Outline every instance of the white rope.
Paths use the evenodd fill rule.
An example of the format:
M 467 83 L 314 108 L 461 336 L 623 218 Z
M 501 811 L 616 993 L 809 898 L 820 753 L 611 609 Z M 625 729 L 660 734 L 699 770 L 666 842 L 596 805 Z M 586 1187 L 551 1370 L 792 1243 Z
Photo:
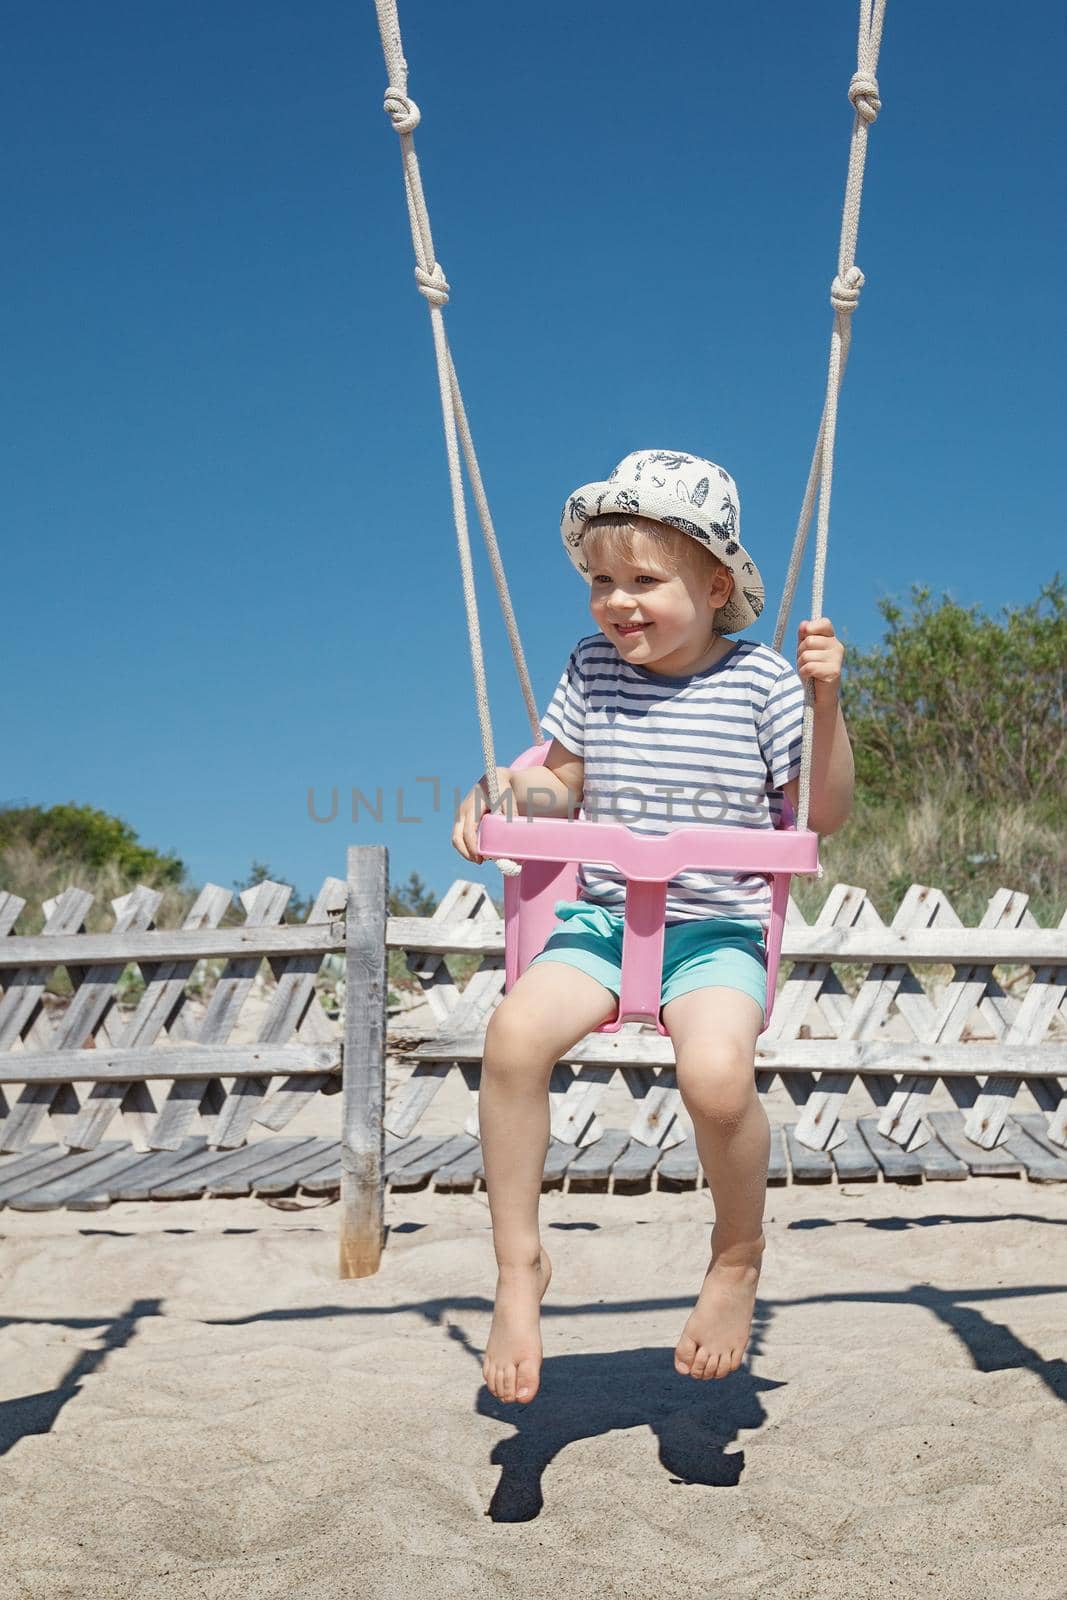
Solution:
M 374 0 L 389 82 L 383 106 L 400 138 L 406 197 L 416 264 L 416 286 L 428 301 L 433 335 L 457 544 L 489 804 L 493 810 L 499 806 L 500 794 L 460 457 L 461 444 L 534 740 L 543 743 L 537 709 L 480 470 L 441 313 L 451 289 L 436 257 L 413 137 L 422 115 L 407 93 L 407 64 L 403 55 L 396 0 Z M 501 859 L 498 864 L 507 876 L 520 872 L 518 864 Z
M 819 497 L 810 615 L 814 620 L 823 614 L 838 398 L 849 352 L 852 318 L 865 277 L 855 263 L 868 131 L 881 108 L 876 72 L 883 26 L 886 0 L 860 0 L 857 70 L 850 82 L 848 94 L 855 111 L 850 147 L 836 275 L 829 294 L 835 314 L 831 337 L 826 396 L 775 630 L 774 647 L 781 651 L 810 524 L 816 489 Z M 807 828 L 810 800 L 815 691 L 810 680 L 806 686 L 803 720 L 802 759 L 798 793 L 797 827 Z

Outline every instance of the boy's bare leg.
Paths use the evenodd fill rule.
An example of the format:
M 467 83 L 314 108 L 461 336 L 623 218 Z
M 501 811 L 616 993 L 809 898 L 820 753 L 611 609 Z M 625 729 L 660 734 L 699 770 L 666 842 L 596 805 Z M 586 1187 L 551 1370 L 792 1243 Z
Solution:
M 663 1021 L 674 1043 L 679 1090 L 691 1118 L 700 1159 L 712 1193 L 715 1213 L 710 1261 L 695 1308 L 688 1319 L 675 1352 L 675 1370 L 696 1378 L 722 1378 L 740 1366 L 749 1335 L 764 1245 L 763 1223 L 770 1144 L 769 1122 L 755 1088 L 754 1055 L 762 1018 L 758 1004 L 745 993 L 724 987 L 710 987 L 679 996 L 663 1007 Z
M 554 1063 L 597 1025 L 615 1014 L 617 1002 L 613 994 L 588 974 L 559 961 L 544 961 L 527 969 L 491 1016 L 487 1028 L 479 1094 L 480 1135 L 498 1271 L 494 1312 L 483 1365 L 483 1377 L 491 1392 L 501 1400 L 529 1403 L 537 1392 L 541 1362 L 540 1303 L 551 1276 L 551 1264 L 541 1244 L 538 1219 L 540 1195 L 550 1135 L 548 1085 Z

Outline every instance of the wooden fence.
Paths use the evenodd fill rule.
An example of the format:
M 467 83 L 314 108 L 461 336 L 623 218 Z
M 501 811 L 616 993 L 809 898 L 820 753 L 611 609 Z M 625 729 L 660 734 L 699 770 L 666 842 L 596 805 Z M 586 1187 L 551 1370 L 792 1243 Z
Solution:
M 340 1191 L 340 1272 L 346 1278 L 376 1272 L 384 1239 L 384 1191 L 390 1170 L 398 1186 L 425 1168 L 445 1187 L 472 1186 L 481 1173 L 477 1133 L 478 1076 L 486 1023 L 503 990 L 503 927 L 485 887 L 459 880 L 430 918 L 389 917 L 387 850 L 371 845 L 349 849 L 347 881 L 327 877 L 305 924 L 281 924 L 290 887 L 268 881 L 240 894 L 246 920 L 238 927 L 218 927 L 232 896 L 208 884 L 179 930 L 153 928 L 160 895 L 141 886 L 114 902 L 115 927 L 103 935 L 82 932 L 92 896 L 73 887 L 45 906 L 45 930 L 33 937 L 11 934 L 24 902 L 0 892 L 0 1200 L 7 1152 L 33 1165 L 33 1135 L 46 1126 L 75 1162 L 85 1159 L 104 1195 L 109 1172 L 140 1156 L 137 1194 L 175 1193 L 173 1157 L 195 1133 L 202 1147 L 240 1166 L 253 1123 L 277 1133 L 316 1095 L 342 1089 L 340 1143 L 315 1139 L 273 1155 L 274 1188 L 314 1178 L 314 1192 Z M 1060 1013 L 1067 990 L 1067 915 L 1056 930 L 1038 927 L 1021 893 L 998 890 L 977 928 L 964 927 L 941 891 L 913 885 L 887 925 L 862 889 L 837 884 L 812 926 L 791 906 L 783 943 L 783 982 L 757 1056 L 757 1087 L 764 1093 L 779 1076 L 799 1111 L 787 1135 L 793 1169 L 852 1171 L 901 1176 L 955 1162 L 959 1175 L 975 1169 L 974 1152 L 1012 1151 L 1025 1141 L 1030 1176 L 1067 1176 L 1067 1027 Z M 553 1171 L 576 1182 L 595 1171 L 614 1178 L 681 1165 L 691 1132 L 674 1080 L 670 1040 L 631 1023 L 615 1035 L 590 1035 L 556 1065 L 551 1079 Z M 419 1138 L 419 1121 L 449 1075 L 459 1072 L 469 1093 L 467 1122 L 450 1140 Z M 401 950 L 426 1002 L 422 1023 L 398 1018 L 387 1032 L 388 952 Z M 332 1022 L 317 998 L 316 981 L 323 958 L 344 954 L 344 1017 Z M 265 960 L 273 976 L 254 1043 L 228 1041 Z M 604 1128 L 596 1113 L 617 1073 L 635 1102 L 628 1129 Z M 224 964 L 201 1016 L 189 979 L 205 957 Z M 51 1022 L 45 984 L 57 966 L 67 969 L 75 993 Z M 845 1096 L 859 1081 L 879 1114 L 852 1124 L 841 1117 Z M 930 1109 L 930 1095 L 940 1079 L 963 1114 L 962 1123 Z M 119 1005 L 119 983 L 132 963 L 145 981 L 135 1006 Z M 118 1114 L 134 1142 L 99 1155 L 103 1135 Z M 461 989 L 444 958 L 462 952 L 477 964 Z M 386 1053 L 407 1074 L 386 1103 Z M 56 1182 L 52 1194 L 84 1194 L 85 1179 Z M 1040 1112 L 1018 1113 L 1015 1098 L 1024 1084 Z

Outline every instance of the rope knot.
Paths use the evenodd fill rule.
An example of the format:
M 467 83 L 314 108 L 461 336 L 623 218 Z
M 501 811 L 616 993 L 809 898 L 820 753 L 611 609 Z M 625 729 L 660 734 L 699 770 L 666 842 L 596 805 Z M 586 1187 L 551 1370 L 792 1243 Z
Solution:
M 395 87 L 389 86 L 386 91 L 384 99 L 384 110 L 391 120 L 393 127 L 398 134 L 412 133 L 421 120 L 421 114 L 416 103 Z
M 881 108 L 878 83 L 874 75 L 863 71 L 857 71 L 850 81 L 848 96 L 858 116 L 868 125 L 874 122 Z
M 434 262 L 428 271 L 418 266 L 414 269 L 419 292 L 433 305 L 439 307 L 447 303 L 449 298 L 450 288 L 442 268 L 438 262 Z
M 840 275 L 835 275 L 831 286 L 830 299 L 835 312 L 851 316 L 859 302 L 860 290 L 865 281 L 864 275 L 858 267 L 854 265 L 845 272 L 843 279 Z

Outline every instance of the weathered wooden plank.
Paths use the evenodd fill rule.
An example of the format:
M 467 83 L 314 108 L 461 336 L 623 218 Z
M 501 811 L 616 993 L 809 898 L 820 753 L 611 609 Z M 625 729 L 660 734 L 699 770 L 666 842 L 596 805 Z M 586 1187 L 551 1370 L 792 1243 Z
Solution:
M 1021 1176 L 1023 1171 L 1022 1163 L 1005 1152 L 1002 1147 L 989 1151 L 968 1139 L 963 1131 L 963 1118 L 960 1112 L 931 1112 L 927 1112 L 927 1119 L 940 1140 L 959 1161 L 964 1162 L 973 1176 Z
M 656 1170 L 657 1188 L 680 1187 L 700 1187 L 704 1176 L 702 1171 L 694 1137 L 690 1137 L 661 1154 Z
M 663 1149 L 681 1141 L 688 1130 L 679 1127 L 683 1106 L 676 1084 L 676 1064 L 672 1042 L 651 1034 L 644 1034 L 635 1030 L 627 1036 L 627 1031 L 632 1025 L 626 1024 L 618 1035 L 602 1037 L 622 1040 L 625 1036 L 636 1050 L 643 1050 L 655 1040 L 659 1047 L 664 1070 L 657 1072 L 653 1065 L 631 1065 L 626 1058 L 619 1060 L 617 1067 L 635 1102 L 633 1115 L 628 1128 L 629 1139 L 653 1148 Z
M 319 957 L 344 948 L 344 922 L 334 917 L 320 925 L 300 924 L 260 925 L 255 923 L 222 928 L 140 930 L 128 929 L 89 934 L 68 929 L 53 939 L 46 931 L 36 935 L 13 936 L 0 940 L 0 969 L 103 964 L 123 968 L 131 963 L 161 963 L 217 959 L 238 960 L 307 955 Z M 444 950 L 454 948 L 446 942 Z
M 775 1044 L 759 1042 L 756 1051 L 756 1068 L 795 1077 L 802 1072 L 840 1071 L 864 1076 L 908 1073 L 932 1079 L 971 1078 L 994 1070 L 1011 1078 L 1056 1077 L 1067 1073 L 1067 1049 L 1060 1045 L 1012 1046 L 985 1043 L 932 1045 L 904 1040 L 872 1040 L 798 1039 Z M 566 1063 L 621 1066 L 673 1066 L 668 1040 L 656 1035 L 640 1035 L 627 1041 L 625 1056 L 611 1041 L 617 1036 L 593 1034 L 581 1045 L 559 1058 Z M 479 1035 L 450 1036 L 427 1041 L 411 1054 L 420 1060 L 481 1060 L 483 1041 Z
M 481 1063 L 464 1062 L 455 1064 L 467 1087 L 469 1099 L 467 1115 L 464 1122 L 462 1131 L 476 1138 L 480 1138 L 480 1121 L 478 1108 L 480 1091 Z
M 185 1138 L 189 1136 L 197 1121 L 205 1091 L 204 1079 L 199 1075 L 189 1078 L 177 1078 L 171 1081 L 165 1100 L 157 1115 L 150 1137 L 151 1148 L 158 1150 L 179 1149 Z
M 1027 1043 L 1040 1044 L 1045 1037 L 1052 1019 L 1067 995 L 1067 969 L 1045 966 L 1036 968 L 1030 986 L 1004 1036 L 1004 1042 L 1010 1045 Z M 1018 1088 L 1018 1083 L 996 1075 L 989 1078 L 965 1119 L 964 1132 L 968 1138 L 990 1149 L 998 1143 Z M 1025 919 L 1030 924 L 1035 923 L 1031 913 L 1027 912 Z M 1067 928 L 1067 912 L 1060 925 Z
M 237 1023 L 246 1000 L 257 980 L 265 957 L 257 947 L 252 954 L 240 959 L 230 959 L 212 991 L 204 1018 L 197 1035 L 197 1043 L 213 1043 L 227 1039 Z M 246 914 L 245 927 L 258 939 L 272 928 L 280 924 L 293 887 L 265 878 L 260 883 L 241 891 L 239 897 Z
M 341 1147 L 340 1276 L 346 1279 L 371 1275 L 379 1270 L 384 1237 L 384 1127 L 386 1003 L 387 999 L 386 926 L 388 903 L 388 853 L 384 846 L 350 846 L 348 853 L 348 899 L 346 943 L 346 1007 Z
M 465 997 L 468 1007 L 474 999 L 492 1004 L 504 988 L 503 953 L 487 955 L 478 971 L 471 975 L 462 994 L 452 978 L 440 953 L 409 952 L 406 959 L 409 971 L 418 978 L 424 996 L 436 1018 L 443 1022 Z M 497 937 L 501 932 L 501 922 L 485 886 L 471 881 L 456 880 L 432 914 L 431 922 L 445 926 L 472 922 L 491 929 Z
M 317 954 L 268 958 L 276 984 L 269 1011 L 257 1036 L 260 1043 L 284 1043 L 297 1036 L 304 1042 L 328 1043 L 334 1036 L 321 1010 L 315 983 L 323 958 Z M 252 1120 L 278 1132 L 314 1097 L 327 1080 L 324 1074 L 312 1080 L 291 1079 L 268 1098 L 270 1080 L 262 1080 L 262 1092 L 255 1096 L 246 1084 L 232 1106 L 225 1108 L 216 1131 L 220 1148 L 232 1147 L 246 1137 Z M 326 924 L 344 909 L 347 891 L 343 880 L 327 876 L 308 914 L 307 924 Z
M 391 1183 L 412 1172 L 424 1158 L 428 1160 L 441 1151 L 451 1138 L 447 1134 L 417 1136 L 407 1139 L 386 1153 L 384 1172 L 387 1182 Z M 420 1169 L 423 1174 L 419 1181 L 425 1181 L 426 1169 Z M 406 1186 L 400 1182 L 399 1187 Z M 430 1166 L 429 1171 L 435 1170 Z
M 253 1185 L 252 1191 L 255 1196 L 264 1198 L 283 1193 L 294 1187 L 298 1188 L 305 1178 L 312 1178 L 338 1163 L 340 1158 L 340 1139 L 321 1137 L 312 1139 L 310 1145 L 282 1168 L 275 1170 L 266 1178 L 260 1177 Z
M 1067 930 L 1040 928 L 1010 932 L 967 927 L 919 930 L 902 935 L 885 926 L 882 930 L 787 923 L 784 930 L 782 960 L 891 965 L 897 963 L 1067 965 Z M 390 948 L 445 954 L 451 951 L 497 953 L 503 951 L 503 931 L 468 923 L 437 928 L 429 918 L 388 918 L 387 940 Z
M 21 1154 L 13 1154 L 0 1158 L 0 1203 L 8 1192 L 17 1192 L 20 1185 L 28 1185 L 29 1180 L 42 1172 L 58 1166 L 68 1155 L 66 1148 L 59 1143 L 35 1144 Z
M 22 1178 L 11 1178 L 0 1184 L 0 1204 L 13 1208 L 17 1199 L 23 1194 L 43 1187 L 48 1183 L 65 1178 L 105 1158 L 111 1152 L 111 1143 L 86 1152 L 70 1153 L 66 1151 L 58 1162 L 37 1169 Z
M 572 1192 L 602 1189 L 607 1189 L 614 1164 L 629 1145 L 629 1136 L 625 1130 L 615 1129 L 605 1129 L 599 1139 L 592 1144 L 580 1149 L 567 1169 L 568 1189 Z
M 923 1179 L 927 1181 L 961 1181 L 970 1176 L 966 1163 L 960 1160 L 945 1146 L 937 1135 L 933 1134 L 924 1144 L 915 1147 L 913 1152 L 919 1160 L 922 1170 Z
M 957 966 L 938 1009 L 925 1008 L 918 1018 L 908 1013 L 917 1038 L 940 1049 L 963 1038 L 963 1030 L 972 1025 L 976 1007 L 994 994 L 1003 999 L 991 966 Z M 933 1085 L 931 1081 L 906 1076 L 890 1097 L 877 1129 L 908 1149 L 915 1149 L 929 1138 L 929 1125 L 923 1120 Z M 982 918 L 982 929 L 1000 925 L 1017 928 L 1027 914 L 1024 897 L 1001 890 L 991 898 Z M 929 901 L 940 925 L 961 926 L 960 919 L 942 890 L 929 890 Z M 977 1099 L 977 1078 L 965 1077 L 952 1091 L 956 1099 Z M 998 1038 L 1005 1031 L 998 1021 L 997 1009 L 992 1011 L 993 1037 Z
M 415 1065 L 407 1081 L 399 1086 L 386 1105 L 384 1116 L 384 1124 L 387 1131 L 402 1137 L 412 1131 L 456 1064 L 449 1061 L 437 1062 L 420 1062 Z
M 54 1026 L 52 1043 L 53 1051 L 80 1054 L 91 1044 L 94 1056 L 102 1038 L 107 1046 L 117 1043 L 108 1024 L 113 1021 L 118 1039 L 130 1032 L 117 1011 L 117 984 L 126 964 L 103 961 L 84 965 L 72 1000 Z M 98 1144 L 123 1102 L 127 1085 L 94 1081 L 78 1114 L 69 1125 L 64 1139 L 72 1149 L 90 1149 Z M 116 919 L 115 934 L 148 928 L 162 899 L 162 892 L 139 884 L 132 891 L 111 901 Z M 87 1074 L 83 1059 L 78 1076 L 97 1077 L 90 1064 Z
M 473 1136 L 465 1133 L 430 1141 L 423 1150 L 410 1156 L 390 1177 L 391 1188 L 402 1190 L 422 1187 L 433 1178 L 439 1168 L 444 1168 L 470 1151 L 478 1142 Z
M 17 959 L 12 963 L 5 958 L 16 955 L 22 945 L 18 936 L 7 936 L 0 940 L 3 967 L 15 967 L 4 974 L 4 993 L 0 1003 L 0 1051 L 9 1051 L 17 1041 L 25 1037 L 39 1015 L 48 969 L 67 962 L 56 953 L 69 936 L 75 951 L 86 935 L 78 933 L 93 904 L 93 895 L 72 885 L 45 907 L 45 927 L 36 940 L 43 953 L 42 969 L 23 964 Z M 72 953 L 69 962 L 75 964 L 83 958 Z
M 197 1043 L 214 1045 L 228 1039 L 260 972 L 262 957 L 257 954 L 244 959 L 230 960 L 212 992 L 197 1038 Z M 261 1073 L 238 1081 L 218 1107 L 208 1137 L 209 1143 L 225 1150 L 240 1147 L 246 1141 L 255 1112 L 261 1108 L 269 1082 L 269 1074 Z M 292 892 L 291 886 L 267 879 L 240 892 L 246 915 L 245 926 L 259 929 L 279 924 Z M 275 1040 L 255 1047 L 262 1049 L 285 1046 Z
M 220 1175 L 214 1167 L 207 1168 L 207 1180 L 204 1190 L 205 1197 L 236 1198 L 252 1194 L 263 1180 L 267 1180 L 290 1165 L 292 1155 L 309 1149 L 314 1142 L 312 1138 L 304 1138 L 288 1152 L 281 1147 L 286 1141 L 279 1139 L 260 1140 L 235 1154 L 242 1156 L 252 1153 L 256 1157 L 247 1164 L 232 1168 Z
M 576 1071 L 558 1062 L 550 1077 L 550 1125 L 552 1135 L 562 1142 L 581 1146 L 583 1141 L 592 1142 L 600 1138 L 602 1131 L 596 1117 L 596 1110 L 614 1074 L 612 1068 L 584 1066 Z
M 92 1150 L 102 1158 L 87 1166 L 74 1166 L 75 1156 L 69 1156 L 66 1163 L 55 1169 L 33 1186 L 12 1197 L 7 1203 L 11 1210 L 33 1212 L 57 1209 L 68 1206 L 78 1209 L 98 1209 L 110 1203 L 108 1192 L 110 1182 L 133 1168 L 145 1159 L 144 1153 L 134 1150 L 126 1141 L 104 1141 Z M 99 1198 L 91 1207 L 74 1203 L 90 1192 Z
M 222 1150 L 239 1148 L 246 1143 L 257 1113 L 262 1109 L 270 1084 L 270 1076 L 258 1075 L 236 1081 L 227 1095 L 209 1139 L 209 1143 Z
M 0 938 L 6 938 L 14 926 L 19 915 L 26 905 L 25 900 L 8 891 L 0 890 Z
M 164 1027 L 185 1003 L 185 985 L 196 963 L 189 959 L 184 962 L 140 963 L 146 987 L 131 1018 L 121 1022 L 115 1038 L 110 1037 L 109 1024 L 115 1013 L 104 1009 L 92 1030 L 97 1050 L 103 1042 L 128 1050 L 152 1048 Z M 124 1088 L 117 1082 L 95 1083 L 79 1116 L 69 1126 L 64 1137 L 73 1148 L 91 1148 L 103 1135 L 117 1110 L 123 1114 L 126 1128 L 146 1149 L 152 1147 L 156 1107 L 142 1080 L 134 1080 Z M 231 900 L 230 893 L 216 885 L 205 885 L 182 925 L 192 930 L 217 924 Z M 123 909 L 116 900 L 115 911 L 126 910 L 125 923 L 128 928 L 144 927 L 155 912 L 151 901 Z M 84 1035 L 84 1018 L 68 1039 L 56 1038 L 55 1045 L 70 1047 L 74 1039 Z M 80 1001 L 86 987 L 83 982 L 77 997 Z M 105 974 L 110 969 L 101 966 L 94 970 Z
M 25 1085 L 11 1107 L 0 1134 L 0 1150 L 6 1153 L 19 1152 L 27 1148 L 52 1105 L 58 1086 L 54 1083 L 31 1083 Z M 0 1056 L 0 1073 L 4 1058 Z
M 310 1143 L 310 1135 L 298 1139 L 287 1137 L 257 1141 L 236 1151 L 220 1152 L 208 1146 L 195 1158 L 186 1163 L 180 1171 L 153 1185 L 149 1198 L 154 1200 L 191 1198 L 201 1194 L 222 1192 L 220 1186 L 238 1174 L 242 1182 L 254 1171 L 267 1172 Z
M 837 1019 L 835 1033 L 842 1040 L 876 1037 L 906 979 L 913 975 L 905 963 L 893 965 L 872 964 L 851 1007 L 846 1007 Z M 845 1138 L 839 1131 L 838 1117 L 854 1079 L 849 1073 L 825 1073 L 820 1077 L 817 1090 L 810 1096 L 796 1126 L 796 1138 L 810 1149 L 833 1150 Z M 893 929 L 904 930 L 928 926 L 936 914 L 936 899 L 923 887 L 915 885 L 908 890 L 893 918 Z M 866 927 L 880 926 L 882 920 L 865 894 L 859 912 L 853 919 L 855 924 Z M 856 1134 L 856 1149 L 862 1148 L 865 1160 L 869 1160 L 869 1152 Z M 880 1079 L 884 1091 L 889 1091 L 892 1079 Z
M 1050 1113 L 1046 1128 L 1049 1139 L 1060 1147 L 1067 1148 L 1067 1093 L 1057 1077 L 1047 1081 L 1036 1078 L 1027 1078 L 1027 1085 L 1036 1103 L 1043 1109 Z
M 572 1143 L 551 1138 L 546 1156 L 542 1187 L 555 1185 L 564 1179 L 570 1164 L 578 1153 L 578 1146 Z
M 180 1170 L 183 1164 L 197 1155 L 206 1147 L 204 1138 L 198 1135 L 188 1137 L 177 1151 L 147 1152 L 137 1165 L 125 1170 L 110 1182 L 108 1192 L 111 1201 L 148 1200 L 153 1183 Z M 91 1172 L 87 1176 L 86 1195 L 93 1193 Z
M 1063 1159 L 1067 1158 L 1067 1147 L 1059 1145 L 1050 1137 L 1046 1118 L 1039 1113 L 1024 1113 L 1015 1111 L 1012 1119 L 1043 1149 L 1054 1158 Z
M 439 1167 L 434 1173 L 432 1183 L 434 1190 L 444 1192 L 471 1192 L 476 1188 L 478 1177 L 484 1177 L 482 1166 L 482 1155 L 480 1143 L 475 1139 L 466 1153 L 456 1156 L 445 1166 Z
M 854 1120 L 842 1120 L 840 1124 L 846 1137 L 833 1148 L 830 1154 L 840 1182 L 853 1181 L 876 1181 L 880 1175 L 879 1164 L 859 1132 Z
M 630 1137 L 626 1147 L 613 1164 L 611 1178 L 612 1193 L 622 1193 L 634 1188 L 646 1188 L 650 1186 L 651 1178 L 661 1154 L 659 1147 L 645 1144 Z
M 201 1192 L 200 1174 L 213 1164 L 227 1159 L 210 1147 L 205 1136 L 197 1135 L 186 1139 L 179 1151 L 152 1152 L 153 1164 L 128 1175 L 123 1181 L 122 1199 L 184 1198 Z M 156 1195 L 156 1187 L 173 1182 L 179 1184 L 180 1191 L 172 1195 Z M 180 1187 L 187 1180 L 187 1187 Z
M 984 1032 L 998 1042 L 1010 1040 L 1014 1021 L 1019 1009 L 1018 1003 L 1005 995 L 991 967 L 979 965 L 953 975 L 966 981 L 953 986 L 955 997 L 954 1004 L 946 1004 L 935 1038 L 963 1037 L 964 1028 L 973 1035 L 975 1029 L 974 1016 L 978 1015 Z M 977 1078 L 965 1083 L 949 1083 L 948 1087 L 957 1105 L 965 1108 L 964 1131 L 969 1139 L 980 1133 L 976 1141 L 989 1148 L 998 1143 L 1002 1132 L 1004 1111 L 1011 1103 L 1015 1087 L 1002 1078 L 991 1093 L 980 1091 Z M 1037 925 L 1027 907 L 1029 897 L 1001 887 L 989 902 L 981 925 L 1014 928 Z
M 878 1131 L 878 1119 L 873 1116 L 862 1116 L 857 1119 L 858 1131 L 885 1175 L 887 1181 L 922 1180 L 923 1167 L 916 1152 L 906 1150 Z
M 310 1196 L 321 1196 L 331 1194 L 339 1194 L 342 1168 L 340 1156 L 335 1162 L 301 1180 L 298 1193 Z
M 296 1076 L 286 1079 L 284 1083 L 272 1088 L 267 1099 L 255 1117 L 255 1121 L 261 1126 L 277 1133 L 285 1128 L 302 1109 L 320 1093 L 330 1094 L 340 1092 L 340 1074 L 336 1072 L 315 1074 L 306 1077 Z
M 417 1189 L 425 1186 L 434 1169 L 435 1155 L 450 1141 L 447 1136 L 419 1136 L 387 1150 L 384 1171 L 386 1181 L 398 1190 Z M 314 1195 L 329 1193 L 339 1189 L 341 1172 L 340 1153 L 335 1161 L 301 1180 L 300 1192 Z
M 795 957 L 788 979 L 776 999 L 769 1027 L 760 1042 L 772 1046 L 795 1039 L 829 986 L 839 984 L 828 959 L 818 960 L 809 955 L 805 958 Z M 882 925 L 862 888 L 846 884 L 837 884 L 832 886 L 813 926 L 809 928 L 791 898 L 789 902 L 787 919 L 783 932 L 783 957 L 792 956 L 792 946 L 805 935 L 813 934 L 839 937 L 844 932 L 852 932 L 857 922 L 875 920 L 881 932 Z
M 308 1074 L 330 1073 L 339 1069 L 341 1056 L 340 1041 L 316 1046 L 300 1043 L 281 1045 L 219 1045 L 193 1044 L 128 1050 L 113 1048 L 91 1050 L 27 1051 L 0 1057 L 0 1082 L 52 1085 L 62 1082 L 105 1081 L 123 1082 L 136 1078 L 146 1080 L 191 1078 L 205 1080 L 207 1076 L 244 1078 L 255 1075 Z
M 823 1151 L 812 1151 L 796 1139 L 794 1125 L 782 1125 L 787 1147 L 794 1182 L 813 1183 L 831 1182 L 834 1174 L 834 1165 L 830 1155 Z
M 271 1094 L 255 1120 L 262 1126 L 276 1132 L 286 1127 L 301 1108 L 320 1094 L 340 1094 L 342 1085 L 340 1069 L 317 1077 L 287 1079 L 273 1086 Z M 313 1045 L 328 1043 L 340 1038 L 342 1026 L 327 1015 L 321 1004 L 321 996 L 315 989 L 315 1003 L 309 1005 L 297 1025 L 296 1040 Z M 342 959 L 335 955 L 327 958 L 331 960 Z
M 0 1004 L 0 1065 L 15 1055 L 14 1046 L 21 1041 L 24 1051 L 46 1048 L 53 1043 L 54 1031 L 43 1013 L 43 996 L 48 969 L 19 968 L 10 972 Z M 26 1149 L 49 1109 L 76 1113 L 80 1108 L 70 1092 L 53 1085 L 28 1083 L 25 1077 L 12 1080 L 27 1085 L 9 1110 L 0 1133 L 0 1149 L 11 1152 Z M 77 935 L 92 905 L 93 895 L 72 886 L 44 904 L 45 925 L 40 940 L 51 951 L 53 941 L 72 933 Z M 83 974 L 78 965 L 68 964 L 68 975 L 76 988 Z M 10 950 L 14 940 L 10 936 L 0 941 L 4 950 Z
M 1009 1155 L 1020 1160 L 1031 1182 L 1054 1182 L 1067 1181 L 1067 1151 L 1057 1155 L 1051 1154 L 1014 1119 L 1009 1118 L 1005 1125 L 1006 1136 L 1000 1148 Z

